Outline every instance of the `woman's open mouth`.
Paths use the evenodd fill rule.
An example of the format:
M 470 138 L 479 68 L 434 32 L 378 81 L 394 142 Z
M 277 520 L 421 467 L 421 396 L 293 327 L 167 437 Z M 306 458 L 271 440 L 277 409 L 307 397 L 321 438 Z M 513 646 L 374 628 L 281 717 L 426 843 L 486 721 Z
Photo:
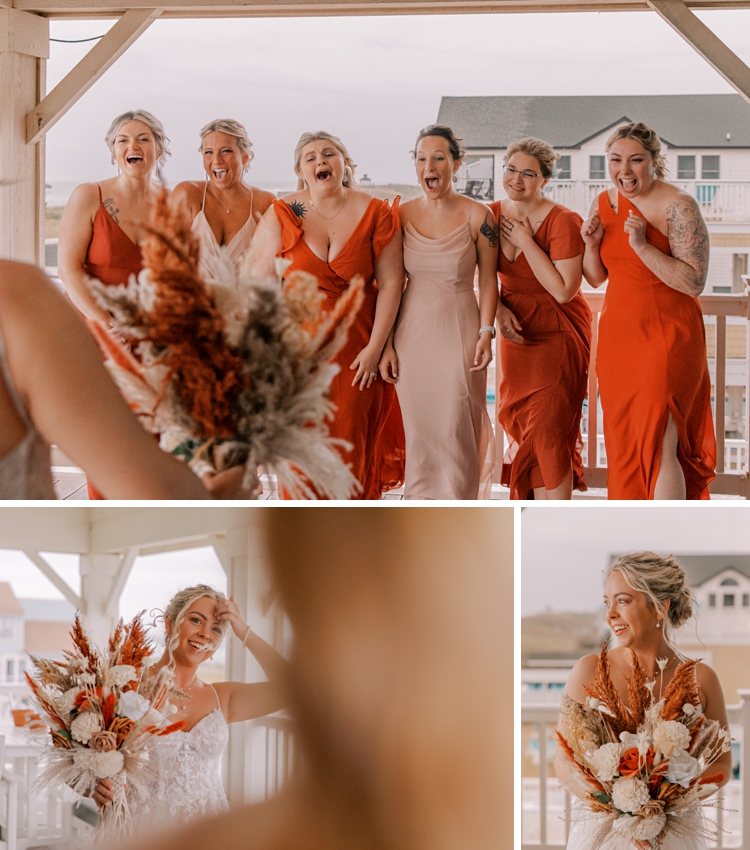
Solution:
M 324 169 L 316 173 L 316 179 L 322 181 L 326 181 L 332 177 L 332 170 Z
M 125 160 L 130 164 L 139 164 L 143 162 L 143 157 L 139 155 L 129 155 Z
M 225 178 L 228 174 L 228 169 L 215 169 L 211 172 L 216 180 L 221 180 Z
M 620 184 L 625 191 L 632 191 L 635 189 L 637 181 L 633 178 L 620 178 Z
M 187 641 L 191 648 L 198 652 L 206 652 L 209 648 L 208 646 L 202 643 L 191 641 Z
M 620 636 L 623 632 L 627 630 L 628 626 L 621 624 L 613 624 L 612 628 L 616 636 Z
M 426 177 L 425 180 L 425 185 L 428 189 L 433 190 L 437 189 L 439 185 L 439 177 Z

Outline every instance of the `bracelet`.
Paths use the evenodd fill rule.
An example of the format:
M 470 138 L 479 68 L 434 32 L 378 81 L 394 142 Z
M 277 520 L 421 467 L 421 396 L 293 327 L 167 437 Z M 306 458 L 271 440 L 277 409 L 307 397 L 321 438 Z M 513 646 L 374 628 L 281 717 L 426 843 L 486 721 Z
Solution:
M 479 332 L 480 339 L 483 332 L 488 332 L 491 334 L 491 338 L 494 339 L 496 336 L 496 331 L 495 326 L 492 325 L 488 326 L 484 326 L 480 327 Z
M 251 626 L 249 624 L 248 626 L 245 637 L 244 638 L 242 644 L 244 648 L 247 648 L 246 643 L 247 638 L 249 635 L 251 630 Z

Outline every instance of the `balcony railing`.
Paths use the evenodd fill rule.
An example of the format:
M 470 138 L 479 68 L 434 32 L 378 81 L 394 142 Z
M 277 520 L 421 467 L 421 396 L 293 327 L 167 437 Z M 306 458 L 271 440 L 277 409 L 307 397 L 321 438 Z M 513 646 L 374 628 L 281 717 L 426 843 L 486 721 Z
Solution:
M 676 180 L 672 182 L 697 200 L 706 221 L 750 221 L 750 182 L 713 180 L 697 181 Z M 612 185 L 609 180 L 552 180 L 545 189 L 550 198 L 586 216 L 593 202 L 598 195 Z
M 745 408 L 744 412 L 745 434 L 743 439 L 727 439 L 725 435 L 727 428 L 726 402 L 727 348 L 727 318 L 734 317 L 744 320 L 745 325 L 750 325 L 750 296 L 747 292 L 742 294 L 713 294 L 700 296 L 699 301 L 704 318 L 715 324 L 715 357 L 713 361 L 713 375 L 715 406 L 714 414 L 717 448 L 716 477 L 709 487 L 711 494 L 750 498 L 750 472 L 747 465 L 750 454 L 750 417 L 748 413 L 748 400 L 750 396 L 750 351 L 746 352 L 744 363 Z M 604 291 L 585 291 L 584 296 L 593 314 L 591 356 L 589 368 L 588 398 L 582 411 L 585 463 L 584 478 L 589 487 L 606 489 L 607 469 L 598 406 L 598 383 L 596 373 L 596 354 L 598 338 L 598 324 L 605 297 Z M 502 458 L 505 447 L 505 435 L 496 422 L 496 457 Z M 499 398 L 499 387 L 502 375 L 499 359 L 496 363 L 496 398 Z M 750 327 L 746 327 L 746 346 L 750 349 Z M 499 464 L 496 470 L 496 481 L 499 481 Z
M 522 704 L 521 712 L 523 753 L 522 760 L 525 766 L 522 772 L 522 850 L 557 850 L 567 844 L 571 795 L 561 788 L 554 774 L 555 732 L 558 717 L 557 706 L 546 704 Z M 739 778 L 732 778 L 718 795 L 719 808 L 705 810 L 705 815 L 713 821 L 719 833 L 718 841 L 713 847 L 750 849 L 750 747 L 743 746 L 750 729 L 750 691 L 740 691 L 741 703 L 727 707 L 732 738 L 739 744 Z M 531 748 L 533 759 L 528 757 Z

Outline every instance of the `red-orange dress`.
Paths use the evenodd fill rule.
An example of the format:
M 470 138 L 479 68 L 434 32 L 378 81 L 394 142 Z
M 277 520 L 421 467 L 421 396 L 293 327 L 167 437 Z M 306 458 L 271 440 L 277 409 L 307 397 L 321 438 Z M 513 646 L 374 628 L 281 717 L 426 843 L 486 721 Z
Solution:
M 509 440 L 501 476 L 502 484 L 510 487 L 512 499 L 534 499 L 533 488 L 553 489 L 563 482 L 572 465 L 575 489 L 586 490 L 582 470 L 580 429 L 581 409 L 586 394 L 591 332 L 591 313 L 580 292 L 569 303 L 561 304 L 539 283 L 523 253 L 511 263 L 500 249 L 498 256 L 502 303 L 515 315 L 522 327 L 523 345 L 502 339 L 499 344 L 503 375 L 500 387 L 498 418 Z M 568 259 L 584 254 L 584 244 L 580 234 L 581 216 L 558 204 L 546 215 L 533 239 L 553 261 Z M 501 201 L 490 205 L 498 220 L 501 214 Z
M 365 391 L 351 386 L 354 374 L 349 366 L 369 341 L 374 321 L 377 292 L 375 280 L 375 262 L 400 226 L 396 202 L 392 208 L 384 201 L 374 198 L 341 252 L 329 263 L 317 257 L 308 246 L 296 215 L 284 201 L 276 201 L 273 205 L 282 230 L 282 248 L 278 256 L 293 260 L 287 271 L 302 270 L 317 276 L 319 290 L 327 296 L 327 305 L 330 310 L 356 275 L 361 274 L 366 281 L 364 302 L 349 332 L 349 338 L 335 361 L 341 366 L 331 385 L 331 398 L 337 407 L 329 427 L 332 436 L 346 440 L 354 446 L 351 451 L 342 451 L 343 457 L 362 486 L 358 499 L 379 499 L 383 492 L 401 485 L 404 479 L 405 442 L 402 421 L 394 386 L 378 379 Z
M 98 280 L 107 285 L 119 285 L 127 282 L 131 274 L 138 275 L 143 267 L 140 247 L 131 240 L 107 211 L 102 202 L 101 187 L 97 185 L 99 190 L 100 202 L 93 224 L 92 234 L 83 268 L 87 275 Z M 91 483 L 87 481 L 89 499 L 101 501 L 105 498 Z M 95 337 L 100 330 L 89 324 Z
M 711 383 L 708 369 L 704 325 L 698 299 L 665 285 L 644 265 L 630 245 L 624 224 L 631 210 L 642 217 L 638 210 L 620 194 L 616 213 L 606 191 L 599 195 L 598 209 L 605 230 L 599 252 L 609 277 L 601 320 L 596 366 L 600 389 L 608 470 L 608 499 L 653 499 L 658 474 L 664 434 L 670 412 L 678 429 L 678 459 L 685 475 L 687 499 L 708 499 L 708 485 L 714 477 L 716 449 L 711 410 Z M 647 222 L 646 240 L 665 254 L 671 255 L 668 238 Z

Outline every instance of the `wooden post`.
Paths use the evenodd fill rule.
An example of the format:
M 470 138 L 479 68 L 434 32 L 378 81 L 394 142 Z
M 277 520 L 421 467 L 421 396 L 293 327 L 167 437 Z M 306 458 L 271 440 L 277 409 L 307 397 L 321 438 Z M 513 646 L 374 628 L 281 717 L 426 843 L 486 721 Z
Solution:
M 0 258 L 18 260 L 36 264 L 43 261 L 44 229 L 45 146 L 43 139 L 35 146 L 26 143 L 26 115 L 34 109 L 44 95 L 46 83 L 46 61 L 49 56 L 49 21 L 37 15 L 8 8 L 0 8 Z
M 81 579 L 81 594 L 86 609 L 82 611 L 84 626 L 98 646 L 105 646 L 114 625 L 115 618 L 107 612 L 118 571 L 122 563 L 121 557 L 114 554 L 91 553 L 80 556 L 79 567 Z

